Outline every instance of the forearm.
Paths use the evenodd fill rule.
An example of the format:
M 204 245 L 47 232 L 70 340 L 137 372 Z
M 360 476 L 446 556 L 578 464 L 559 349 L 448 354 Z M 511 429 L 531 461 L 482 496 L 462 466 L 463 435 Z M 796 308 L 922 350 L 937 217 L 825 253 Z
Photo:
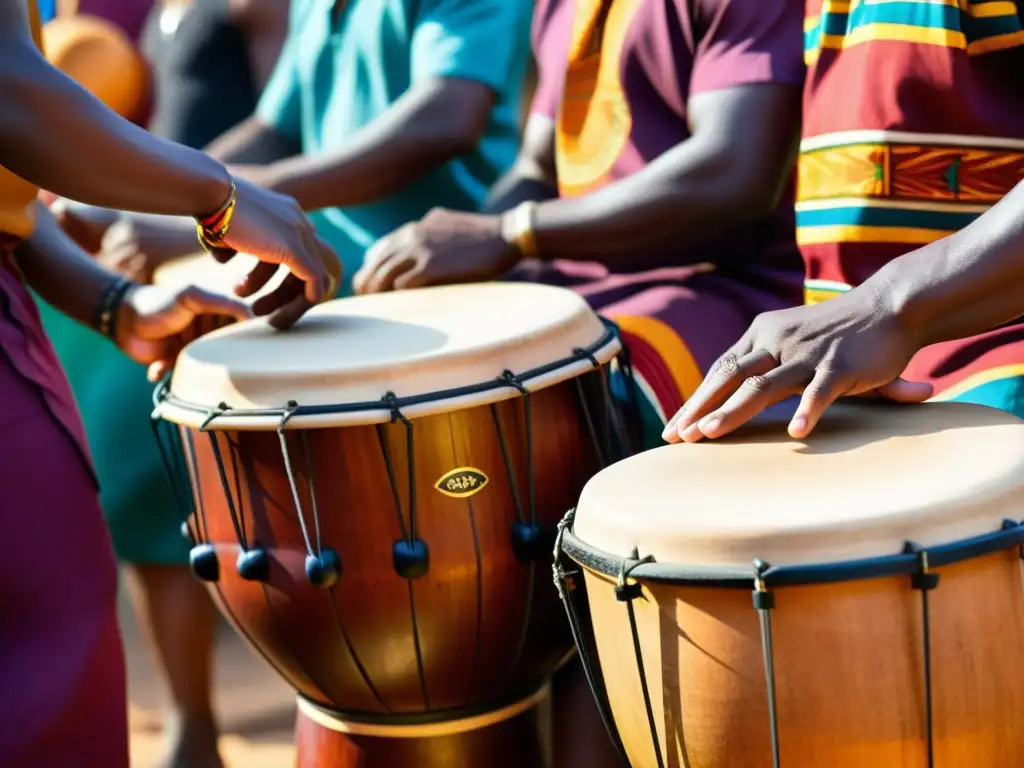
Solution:
M 221 164 L 199 152 L 157 138 L 121 118 L 49 64 L 24 42 L 5 39 L 0 47 L 0 135 L 0 158 L 3 166 L 27 180 L 61 196 L 104 207 L 176 215 L 200 215 L 216 210 L 227 197 L 231 180 Z
M 922 346 L 972 335 L 992 329 L 1024 315 L 1024 184 L 1020 184 L 998 204 L 962 231 L 910 253 L 889 263 L 865 283 L 868 290 L 875 290 L 881 301 L 888 302 Z
M 47 209 L 40 204 L 37 208 L 37 225 L 32 237 L 20 246 L 17 255 L 19 265 L 29 285 L 50 304 L 85 325 L 92 326 L 96 307 L 109 287 L 118 279 L 117 275 L 99 264 L 62 232 Z
M 292 157 L 274 164 L 268 174 L 274 190 L 295 198 L 306 211 L 364 204 L 390 195 L 450 160 L 473 150 L 485 128 L 493 94 L 481 84 L 439 78 L 418 83 L 383 114 L 361 130 L 339 151 Z
M 457 155 L 459 151 L 444 141 L 432 141 L 431 137 L 420 135 L 417 130 L 388 135 L 364 132 L 343 150 L 326 154 L 298 156 L 277 162 L 269 172 L 270 185 L 275 191 L 295 198 L 305 211 L 360 205 L 389 196 Z
M 271 163 L 298 154 L 301 149 L 299 143 L 279 133 L 254 115 L 240 123 L 213 141 L 206 149 L 207 154 L 225 163 L 252 164 L 261 165 Z
M 745 221 L 769 213 L 778 198 L 778 189 L 758 189 L 755 184 L 742 178 L 742 171 L 721 155 L 707 156 L 685 142 L 660 157 L 641 171 L 588 194 L 545 202 L 538 206 L 535 216 L 536 240 L 540 254 L 546 258 L 594 260 L 612 265 L 630 262 L 637 253 L 664 252 L 694 239 L 704 239 Z
M 521 203 L 529 201 L 541 202 L 556 199 L 558 195 L 557 186 L 544 176 L 540 171 L 522 163 L 518 163 L 495 184 L 483 208 L 483 213 L 498 214 L 511 210 Z

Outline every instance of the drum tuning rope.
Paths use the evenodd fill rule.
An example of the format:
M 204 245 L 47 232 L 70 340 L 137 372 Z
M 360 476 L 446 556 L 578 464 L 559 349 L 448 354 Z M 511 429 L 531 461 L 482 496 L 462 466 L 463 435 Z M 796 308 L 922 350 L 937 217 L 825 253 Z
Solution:
M 642 585 L 638 582 L 629 583 L 630 572 L 642 564 L 653 562 L 652 555 L 640 559 L 638 550 L 634 548 L 629 559 L 623 560 L 620 566 L 615 594 L 618 601 L 626 603 L 627 610 L 645 707 L 652 738 L 653 748 L 658 768 L 665 768 L 649 687 L 646 676 L 642 650 L 633 602 L 642 595 Z
M 512 464 L 510 454 L 498 411 L 497 404 L 491 403 L 490 409 L 496 432 L 503 461 L 509 482 L 509 486 L 516 515 L 519 523 L 525 525 L 526 521 L 522 505 L 518 484 Z
M 378 430 L 387 471 L 395 500 L 403 536 L 411 545 L 417 541 L 415 467 L 415 458 L 413 428 L 411 421 L 403 415 L 398 405 L 398 399 L 394 392 L 387 392 L 381 400 L 390 412 L 390 424 L 400 423 L 405 427 L 409 493 L 408 530 L 405 524 L 400 495 L 398 490 L 394 467 L 388 447 L 382 431 Z
M 575 509 L 571 509 L 558 524 L 554 548 L 553 576 L 555 585 L 566 613 L 570 628 L 587 682 L 598 708 L 599 714 L 623 765 L 630 766 L 629 761 L 614 723 L 605 687 L 597 678 L 598 663 L 593 635 L 584 635 L 584 626 L 579 613 L 578 602 L 585 602 L 585 597 L 579 595 L 586 590 L 584 586 L 576 583 L 576 577 L 581 575 L 580 570 L 566 571 L 564 565 L 563 540 L 567 529 L 571 528 L 575 515 Z
M 294 401 L 289 401 L 276 431 L 279 439 L 284 464 L 301 530 L 308 554 L 319 558 L 323 556 L 319 514 L 315 491 L 311 454 L 309 449 L 307 431 L 299 432 L 302 444 L 307 473 L 307 483 L 314 523 L 316 545 L 314 550 L 291 460 L 285 430 L 288 423 L 298 410 L 298 404 Z
M 231 491 L 231 486 L 228 481 L 222 453 L 216 433 L 208 429 L 212 422 L 229 410 L 226 405 L 222 404 L 217 409 L 211 410 L 200 426 L 199 431 L 205 433 L 209 437 L 212 451 L 224 492 L 230 519 L 236 535 L 240 549 L 244 553 L 249 550 L 244 523 L 240 518 L 240 512 L 236 507 L 234 495 Z M 238 474 L 234 459 L 234 452 L 232 449 L 231 454 L 234 475 L 237 483 Z M 239 504 L 241 504 L 241 495 L 239 495 Z
M 530 393 L 528 389 L 511 370 L 505 370 L 502 375 L 501 380 L 517 390 L 522 395 L 524 404 L 524 432 L 528 465 L 528 487 L 529 523 L 531 527 L 536 527 L 535 482 L 533 462 L 534 458 L 532 428 L 532 414 Z
M 905 553 L 918 555 L 919 570 L 911 576 L 912 586 L 921 592 L 922 622 L 922 640 L 925 704 L 925 733 L 928 768 L 934 768 L 933 694 L 932 689 L 932 667 L 930 633 L 929 592 L 935 589 L 939 582 L 939 574 L 930 571 L 928 552 L 913 542 L 906 542 Z
M 194 505 L 194 501 L 190 505 L 186 500 L 186 495 L 182 488 L 182 476 L 187 478 L 188 470 L 180 436 L 176 441 L 173 437 L 168 441 L 163 440 L 161 425 L 164 423 L 159 413 L 159 405 L 165 397 L 169 387 L 169 376 L 164 376 L 153 395 L 154 408 L 150 416 L 150 424 L 165 473 L 168 478 L 175 504 L 184 525 L 188 526 Z M 171 435 L 178 435 L 178 429 L 173 425 L 168 425 Z
M 753 560 L 754 578 L 753 604 L 759 615 L 763 660 L 765 671 L 773 768 L 781 768 L 780 754 L 774 664 L 773 641 L 770 611 L 774 608 L 774 594 L 767 589 L 764 578 L 765 572 L 769 569 L 769 565 L 760 560 Z
M 584 390 L 582 377 L 577 377 L 574 381 L 579 403 L 582 411 L 587 428 L 592 440 L 600 469 L 604 469 L 609 465 L 606 458 L 610 452 L 602 449 L 595 422 Z M 588 359 L 594 369 L 600 371 L 601 365 L 594 355 L 586 350 L 574 347 L 573 352 L 577 357 Z M 606 384 L 602 375 L 602 385 Z M 604 393 L 607 398 L 607 390 Z

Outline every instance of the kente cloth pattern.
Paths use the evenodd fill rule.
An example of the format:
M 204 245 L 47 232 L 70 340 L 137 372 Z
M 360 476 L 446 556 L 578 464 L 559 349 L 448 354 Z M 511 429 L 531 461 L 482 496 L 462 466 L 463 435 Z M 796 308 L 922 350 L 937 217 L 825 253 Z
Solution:
M 804 131 L 799 156 L 796 214 L 797 238 L 806 266 L 805 301 L 812 303 L 826 300 L 862 282 L 891 259 L 965 228 L 1024 179 L 1024 34 L 1019 4 L 1002 0 L 852 0 L 807 0 L 804 38 L 807 81 L 804 96 Z M 976 337 L 929 347 L 915 356 L 905 375 L 935 383 L 939 399 L 977 402 L 1024 415 L 1024 326 L 1014 324 Z

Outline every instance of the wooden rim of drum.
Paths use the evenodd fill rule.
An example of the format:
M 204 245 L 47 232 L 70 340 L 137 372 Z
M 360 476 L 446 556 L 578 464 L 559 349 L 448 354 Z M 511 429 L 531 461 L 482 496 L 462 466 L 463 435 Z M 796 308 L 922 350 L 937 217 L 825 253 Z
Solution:
M 511 719 L 531 709 L 550 697 L 552 685 L 548 682 L 527 697 L 501 708 L 485 713 L 438 722 L 411 724 L 372 723 L 347 720 L 343 716 L 320 707 L 301 696 L 296 698 L 299 711 L 319 726 L 345 735 L 389 738 L 431 738 L 452 735 L 480 729 Z
M 169 381 L 163 382 L 155 391 L 153 416 L 183 426 L 206 430 L 268 431 L 283 429 L 312 429 L 380 424 L 403 419 L 412 419 L 486 405 L 519 396 L 523 391 L 532 393 L 572 379 L 610 362 L 622 351 L 622 345 L 613 324 L 603 319 L 605 332 L 600 339 L 586 347 L 574 349 L 572 355 L 533 369 L 469 386 L 397 398 L 385 396 L 378 401 L 308 406 L 289 402 L 275 409 L 213 409 L 181 400 L 170 392 Z
M 640 559 L 624 557 L 599 550 L 576 537 L 572 531 L 572 520 L 576 512 L 572 509 L 561 524 L 556 547 L 556 556 L 565 555 L 580 566 L 605 577 L 682 585 L 754 589 L 759 583 L 763 586 L 794 586 L 831 583 L 903 575 L 908 576 L 982 556 L 1024 544 L 1024 522 L 1006 520 L 1000 530 L 961 540 L 923 548 L 909 541 L 902 552 L 877 557 L 837 562 L 779 566 L 754 560 L 749 568 L 730 566 L 720 567 L 656 561 L 638 552 Z

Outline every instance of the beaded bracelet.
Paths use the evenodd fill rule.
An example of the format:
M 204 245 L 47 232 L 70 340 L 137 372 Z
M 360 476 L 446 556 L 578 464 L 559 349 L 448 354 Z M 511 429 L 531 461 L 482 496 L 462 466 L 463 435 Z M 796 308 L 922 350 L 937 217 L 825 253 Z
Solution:
M 208 251 L 222 249 L 222 242 L 230 227 L 237 200 L 236 184 L 232 182 L 228 199 L 216 212 L 206 217 L 196 219 L 198 239 L 203 248 Z
M 120 308 L 127 293 L 136 283 L 125 276 L 120 276 L 108 287 L 96 307 L 94 312 L 93 325 L 98 332 L 113 341 L 116 329 L 116 322 Z

